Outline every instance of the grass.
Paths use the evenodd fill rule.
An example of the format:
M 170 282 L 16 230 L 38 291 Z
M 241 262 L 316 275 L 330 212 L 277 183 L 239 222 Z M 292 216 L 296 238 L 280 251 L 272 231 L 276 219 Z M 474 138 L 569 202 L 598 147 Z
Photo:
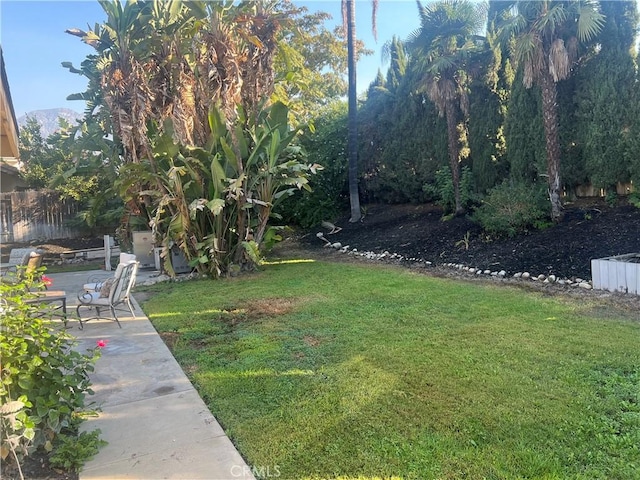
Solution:
M 489 286 L 428 277 L 393 268 L 316 262 L 269 265 L 257 275 L 215 282 L 203 281 L 158 285 L 148 290 L 157 292 L 142 306 L 218 420 L 259 477 L 291 479 L 463 478 L 610 479 L 636 479 L 640 470 L 640 322 L 607 312 L 607 318 L 597 318 L 592 305 L 547 297 L 504 286 Z

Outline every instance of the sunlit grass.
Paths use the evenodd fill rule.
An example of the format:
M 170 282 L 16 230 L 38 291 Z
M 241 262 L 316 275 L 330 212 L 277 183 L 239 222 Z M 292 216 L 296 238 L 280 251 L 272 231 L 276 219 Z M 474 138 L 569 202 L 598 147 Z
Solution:
M 256 275 L 221 281 L 202 281 L 154 286 L 158 294 L 142 305 L 159 332 L 175 337 L 174 354 L 226 431 L 252 466 L 278 466 L 279 478 L 295 479 L 454 478 L 635 479 L 640 468 L 640 322 L 607 312 L 607 320 L 593 317 L 594 305 L 554 299 L 508 287 L 484 286 L 423 276 L 399 269 L 317 262 L 267 265 Z

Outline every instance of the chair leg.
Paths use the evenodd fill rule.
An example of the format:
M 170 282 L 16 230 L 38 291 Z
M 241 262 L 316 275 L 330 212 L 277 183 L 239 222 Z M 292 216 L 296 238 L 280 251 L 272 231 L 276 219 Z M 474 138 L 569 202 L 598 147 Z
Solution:
M 130 301 L 131 300 L 127 298 L 127 304 L 130 311 L 134 320 L 136 319 L 136 318 L 133 307 Z
M 112 305 L 111 308 L 111 312 L 115 320 L 119 327 L 119 328 L 123 328 L 122 327 L 120 323 L 118 318 L 117 317 L 115 308 Z
M 79 329 L 81 329 L 82 330 L 84 328 L 80 314 L 80 307 L 84 306 L 81 304 L 79 304 L 76 308 L 76 315 L 78 319 L 79 323 Z

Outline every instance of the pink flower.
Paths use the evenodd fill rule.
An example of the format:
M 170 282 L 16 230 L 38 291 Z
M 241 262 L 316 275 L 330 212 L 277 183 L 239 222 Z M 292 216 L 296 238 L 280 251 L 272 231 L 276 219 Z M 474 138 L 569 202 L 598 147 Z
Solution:
M 48 287 L 52 285 L 53 284 L 53 280 L 45 275 L 42 275 L 41 279 L 44 284 Z
M 102 348 L 107 346 L 108 340 L 97 340 L 96 345 L 97 343 L 97 347 Z

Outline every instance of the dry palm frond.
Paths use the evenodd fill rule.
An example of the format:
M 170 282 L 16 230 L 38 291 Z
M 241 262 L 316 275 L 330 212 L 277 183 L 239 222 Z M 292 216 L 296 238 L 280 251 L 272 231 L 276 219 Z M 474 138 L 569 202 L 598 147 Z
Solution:
M 549 65 L 549 72 L 555 82 L 565 79 L 569 74 L 571 65 L 569 60 L 569 56 L 562 39 L 556 39 L 552 44 L 549 51 L 548 63 Z

